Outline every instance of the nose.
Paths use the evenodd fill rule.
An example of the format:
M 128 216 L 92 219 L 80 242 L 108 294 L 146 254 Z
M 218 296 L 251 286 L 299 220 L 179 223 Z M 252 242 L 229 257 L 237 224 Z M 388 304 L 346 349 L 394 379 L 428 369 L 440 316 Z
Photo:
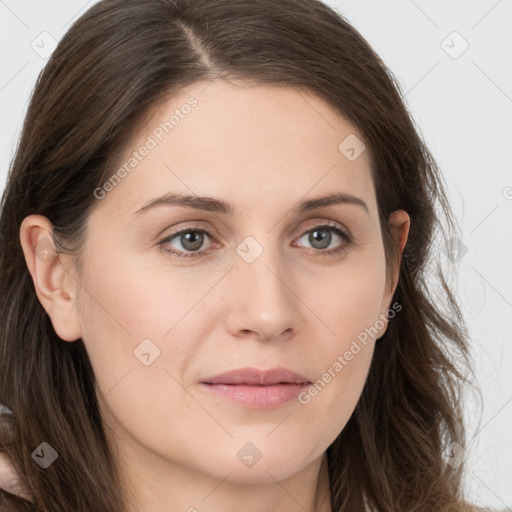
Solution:
M 237 254 L 234 267 L 228 276 L 229 298 L 230 308 L 228 312 L 226 321 L 228 330 L 233 336 L 267 341 L 288 339 L 300 330 L 300 316 L 299 305 L 300 301 L 293 289 L 293 274 L 275 249 L 265 247 L 263 251 L 253 262 L 249 263 Z

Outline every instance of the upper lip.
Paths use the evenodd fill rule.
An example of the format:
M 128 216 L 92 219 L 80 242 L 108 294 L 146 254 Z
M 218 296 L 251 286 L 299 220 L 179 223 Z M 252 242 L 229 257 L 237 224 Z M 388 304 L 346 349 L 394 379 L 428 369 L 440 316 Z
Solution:
M 262 370 L 255 368 L 248 367 L 232 370 L 200 381 L 207 384 L 244 385 L 273 385 L 281 383 L 290 384 L 305 384 L 309 383 L 307 378 L 297 373 L 285 368 L 277 368 L 266 370 Z

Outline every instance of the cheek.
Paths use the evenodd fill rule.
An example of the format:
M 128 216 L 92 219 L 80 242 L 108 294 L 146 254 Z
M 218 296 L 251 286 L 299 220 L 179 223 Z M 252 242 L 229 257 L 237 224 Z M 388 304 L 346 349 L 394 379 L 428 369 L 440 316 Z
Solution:
M 182 277 L 179 269 L 170 270 L 163 265 L 161 260 L 137 255 L 133 256 L 120 252 L 116 253 L 115 248 L 103 245 L 105 250 L 103 254 L 98 251 L 91 251 L 83 269 L 83 300 L 80 306 L 83 327 L 91 343 L 97 343 L 111 347 L 112 352 L 121 352 L 125 356 L 133 356 L 133 351 L 144 339 L 150 339 L 161 348 L 164 339 L 181 320 L 186 316 L 187 312 L 207 290 L 210 285 L 208 280 L 203 280 L 196 283 Z
M 333 440 L 349 419 L 356 405 L 365 384 L 372 358 L 376 337 L 384 325 L 380 311 L 385 287 L 385 268 L 377 258 L 365 261 L 359 260 L 360 265 L 346 266 L 336 275 L 336 279 L 327 280 L 321 295 L 317 287 L 304 300 L 322 321 L 322 328 L 317 330 L 314 347 L 307 355 L 316 371 L 315 382 L 299 396 L 299 402 L 308 410 L 311 418 L 319 418 L 319 422 L 325 425 L 325 433 Z M 330 421 L 325 423 L 327 416 Z
M 340 270 L 327 275 L 321 280 L 317 280 L 313 287 L 313 282 L 303 291 L 304 301 L 323 322 L 324 327 L 321 331 L 320 343 L 325 351 L 338 351 L 346 347 L 347 343 L 354 339 L 361 333 L 375 325 L 379 318 L 385 293 L 386 276 L 384 263 L 376 255 L 364 258 L 354 259 L 345 265 L 340 265 Z
M 170 291 L 156 271 L 150 272 L 141 268 L 136 259 L 131 259 L 120 254 L 116 255 L 112 247 L 103 245 L 104 252 L 90 251 L 88 258 L 84 265 L 82 275 L 82 292 L 79 306 L 82 329 L 82 336 L 92 363 L 100 393 L 105 394 L 129 375 L 131 381 L 137 381 L 135 392 L 159 388 L 162 384 L 154 368 L 160 368 L 160 377 L 164 366 L 163 360 L 167 358 L 165 345 L 171 337 L 166 335 L 184 314 L 184 304 L 189 302 L 183 295 L 188 290 L 180 290 L 179 284 Z M 173 358 L 179 359 L 179 353 L 173 352 Z
M 122 258 L 111 258 L 112 264 L 91 256 L 84 268 L 83 294 L 80 308 L 84 342 L 96 377 L 97 392 L 103 419 L 127 445 L 136 450 L 138 442 L 147 449 L 178 459 L 186 460 L 193 449 L 193 441 L 187 444 L 173 441 L 187 438 L 197 425 L 183 418 L 202 416 L 204 412 L 180 384 L 183 380 L 183 369 L 191 347 L 186 345 L 180 322 L 187 310 L 186 306 L 193 298 L 189 288 L 175 283 L 171 294 L 157 271 L 139 270 L 135 265 L 121 265 Z

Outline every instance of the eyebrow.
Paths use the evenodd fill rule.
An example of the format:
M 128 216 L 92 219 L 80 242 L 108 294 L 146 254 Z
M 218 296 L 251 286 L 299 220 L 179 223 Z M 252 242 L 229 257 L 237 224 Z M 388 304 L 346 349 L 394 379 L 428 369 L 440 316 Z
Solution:
M 169 193 L 165 195 L 149 201 L 141 208 L 135 212 L 136 217 L 156 207 L 177 205 L 190 208 L 197 210 L 210 212 L 233 216 L 235 215 L 235 208 L 230 204 L 222 200 L 210 197 L 202 197 L 177 193 Z M 291 210 L 295 212 L 300 213 L 336 204 L 346 204 L 359 206 L 365 210 L 369 216 L 369 210 L 368 205 L 360 198 L 344 192 L 336 192 L 322 196 L 305 200 L 301 202 Z

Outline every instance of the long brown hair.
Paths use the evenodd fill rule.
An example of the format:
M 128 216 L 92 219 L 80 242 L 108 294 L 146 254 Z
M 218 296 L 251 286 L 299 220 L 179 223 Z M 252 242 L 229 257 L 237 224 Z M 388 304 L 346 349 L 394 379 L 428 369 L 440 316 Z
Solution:
M 411 217 L 410 235 L 400 265 L 400 278 L 394 298 L 402 307 L 376 347 L 367 381 L 352 417 L 327 452 L 332 509 L 336 512 L 373 511 L 446 511 L 463 509 L 462 478 L 464 464 L 453 464 L 444 454 L 455 443 L 466 446 L 461 401 L 471 368 L 467 333 L 462 314 L 440 270 L 435 295 L 432 290 L 441 245 L 457 232 L 437 165 L 423 142 L 407 110 L 397 81 L 364 39 L 339 13 L 317 0 L 102 0 L 86 12 L 64 36 L 36 83 L 2 201 L 0 224 L 0 399 L 14 414 L 3 416 L 0 449 L 5 450 L 34 498 L 33 503 L 1 491 L 4 509 L 9 511 L 122 512 L 127 510 L 114 459 L 101 421 L 93 371 L 82 340 L 65 344 L 58 337 L 36 295 L 19 242 L 20 223 L 28 214 L 40 214 L 50 219 L 55 229 L 54 240 L 60 250 L 76 254 L 84 240 L 86 221 L 97 200 L 93 192 L 111 176 L 115 160 L 150 108 L 189 84 L 222 77 L 311 91 L 348 119 L 362 133 L 370 155 L 388 268 L 398 263 L 387 219 L 392 210 L 404 209 Z M 30 455 L 43 442 L 48 442 L 59 454 L 57 461 L 43 471 Z

